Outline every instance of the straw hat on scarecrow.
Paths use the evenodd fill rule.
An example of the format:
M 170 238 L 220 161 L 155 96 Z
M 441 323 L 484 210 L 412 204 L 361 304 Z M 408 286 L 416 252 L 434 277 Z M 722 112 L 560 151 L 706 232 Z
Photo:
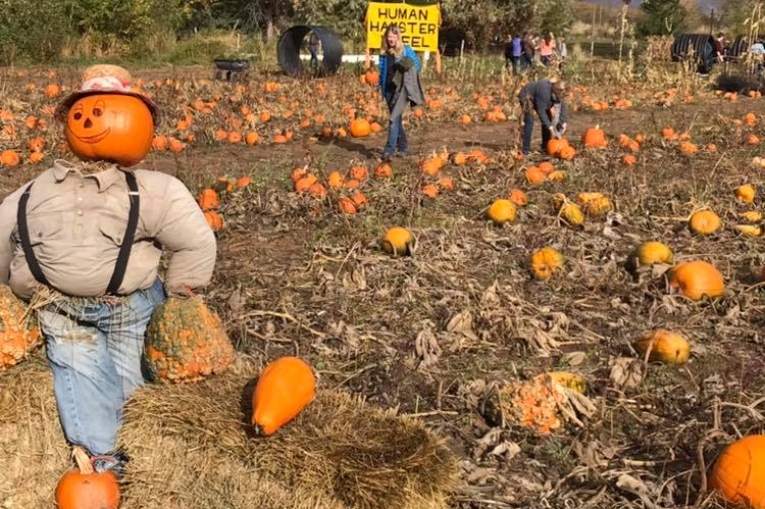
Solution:
M 132 84 L 132 76 L 128 70 L 120 66 L 108 64 L 98 64 L 86 68 L 82 76 L 80 89 L 65 97 L 57 107 L 54 115 L 57 120 L 64 122 L 70 109 L 76 102 L 84 97 L 96 94 L 116 94 L 132 96 L 142 100 L 149 109 L 153 118 L 155 126 L 159 121 L 159 110 L 156 104 L 144 94 L 134 91 Z

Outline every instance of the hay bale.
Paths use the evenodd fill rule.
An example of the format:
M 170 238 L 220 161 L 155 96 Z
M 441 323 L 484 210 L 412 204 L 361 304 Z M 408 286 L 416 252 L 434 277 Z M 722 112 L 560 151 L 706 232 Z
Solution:
M 246 507 L 251 509 L 316 507 L 374 509 L 382 508 L 427 509 L 445 507 L 445 495 L 456 484 L 456 461 L 443 442 L 416 420 L 403 418 L 370 406 L 348 394 L 325 390 L 318 391 L 316 400 L 294 421 L 273 436 L 265 439 L 248 436 L 251 394 L 255 383 L 252 368 L 241 365 L 228 373 L 194 385 L 152 386 L 139 390 L 127 405 L 120 443 L 131 458 L 126 476 L 131 482 L 126 491 L 126 507 L 131 507 L 130 501 L 147 509 L 164 506 L 184 493 L 185 501 L 171 507 L 198 508 Z M 247 506 L 229 503 L 240 494 L 246 494 Z
M 4 509 L 48 509 L 54 505 L 53 498 L 55 487 L 60 477 L 71 465 L 69 458 L 69 448 L 64 437 L 58 417 L 53 389 L 52 375 L 42 351 L 38 351 L 20 364 L 0 373 L 0 452 L 0 500 Z

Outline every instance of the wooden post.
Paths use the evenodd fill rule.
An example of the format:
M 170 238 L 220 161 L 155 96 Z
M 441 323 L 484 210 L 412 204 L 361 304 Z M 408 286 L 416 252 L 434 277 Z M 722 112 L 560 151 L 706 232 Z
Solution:
M 591 35 L 590 54 L 590 58 L 594 58 L 594 42 L 596 30 L 597 16 L 597 7 L 593 7 L 593 13 L 592 28 Z
M 436 72 L 437 74 L 441 74 L 441 57 L 440 50 L 437 49 L 435 53 L 435 66 Z

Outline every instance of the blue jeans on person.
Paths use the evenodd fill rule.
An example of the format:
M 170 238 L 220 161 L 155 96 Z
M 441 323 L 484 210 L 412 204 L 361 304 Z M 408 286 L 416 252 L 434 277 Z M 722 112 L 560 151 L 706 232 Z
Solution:
M 83 446 L 91 456 L 114 454 L 118 430 L 121 425 L 123 405 L 136 389 L 144 385 L 142 366 L 146 329 L 153 310 L 167 298 L 162 283 L 158 278 L 151 287 L 108 302 L 102 299 L 79 299 L 49 304 L 37 310 L 39 322 L 46 341 L 47 356 L 53 375 L 54 389 L 60 421 L 67 439 L 71 444 Z
M 395 104 L 393 104 L 394 94 L 386 95 L 385 99 L 390 112 L 390 123 L 388 133 L 388 138 L 383 153 L 383 158 L 388 158 L 393 155 L 396 151 L 401 155 L 405 155 L 408 150 L 408 142 L 402 121 L 404 109 L 408 103 L 408 96 L 405 88 L 398 96 Z
M 522 153 L 527 156 L 531 151 L 531 144 L 534 126 L 534 117 L 536 113 L 532 110 L 528 111 L 525 111 L 523 117 L 523 128 L 522 149 Z M 551 131 L 542 124 L 542 143 L 541 150 L 544 154 L 548 143 L 552 137 Z

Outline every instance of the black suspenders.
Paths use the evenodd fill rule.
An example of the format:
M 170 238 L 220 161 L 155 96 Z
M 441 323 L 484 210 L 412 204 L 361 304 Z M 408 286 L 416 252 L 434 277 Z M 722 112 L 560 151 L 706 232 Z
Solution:
M 127 226 L 114 270 L 106 291 L 107 294 L 116 294 L 124 278 L 130 255 L 139 218 L 140 200 L 136 178 L 132 172 L 123 172 L 129 189 L 130 208 Z M 26 214 L 27 204 L 33 181 L 24 190 L 19 200 L 17 212 L 17 222 L 18 234 L 25 257 L 30 270 L 35 279 L 42 284 L 51 286 L 48 281 L 35 255 L 31 244 Z

